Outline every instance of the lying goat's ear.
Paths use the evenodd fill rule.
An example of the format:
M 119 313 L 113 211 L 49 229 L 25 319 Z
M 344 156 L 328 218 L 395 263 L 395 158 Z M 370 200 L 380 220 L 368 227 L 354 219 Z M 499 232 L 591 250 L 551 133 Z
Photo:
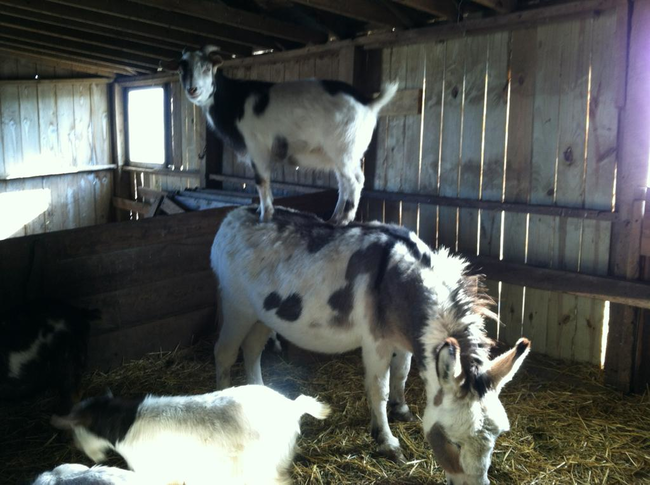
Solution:
M 439 381 L 443 387 L 447 387 L 451 386 L 456 387 L 463 381 L 463 372 L 460 359 L 460 348 L 456 339 L 449 337 L 436 349 L 436 368 Z
M 173 60 L 163 60 L 159 61 L 159 66 L 158 70 L 163 70 L 173 72 L 178 72 L 180 67 L 180 62 L 177 58 Z
M 79 419 L 72 414 L 68 414 L 70 415 L 64 416 L 52 415 L 50 422 L 51 425 L 56 428 L 62 430 L 72 430 L 75 426 L 81 425 Z

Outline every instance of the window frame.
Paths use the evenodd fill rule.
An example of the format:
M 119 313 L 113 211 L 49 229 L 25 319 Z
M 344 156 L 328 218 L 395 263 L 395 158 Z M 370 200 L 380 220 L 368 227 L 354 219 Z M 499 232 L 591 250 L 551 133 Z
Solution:
M 125 165 L 138 168 L 149 169 L 169 170 L 173 166 L 172 143 L 171 97 L 171 84 L 168 82 L 136 86 L 123 86 L 123 102 L 124 145 Z M 132 161 L 130 155 L 129 105 L 129 92 L 153 88 L 162 88 L 164 104 L 163 110 L 164 150 L 164 160 L 162 164 Z

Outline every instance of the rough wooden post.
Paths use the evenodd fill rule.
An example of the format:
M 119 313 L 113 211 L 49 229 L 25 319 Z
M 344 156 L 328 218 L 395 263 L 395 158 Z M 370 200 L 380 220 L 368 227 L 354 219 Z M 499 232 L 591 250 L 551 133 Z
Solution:
M 648 90 L 650 83 L 650 28 L 650 0 L 636 0 L 632 5 L 629 39 L 629 49 L 625 103 L 622 111 L 619 138 L 618 163 L 616 193 L 616 209 L 621 216 L 621 220 L 613 225 L 610 265 L 611 274 L 629 279 L 638 279 L 640 268 L 640 244 L 641 224 L 645 207 L 645 193 L 641 186 L 645 185 L 648 174 L 648 162 L 650 154 L 650 98 Z M 640 314 L 638 309 L 621 305 L 611 304 L 605 368 L 606 382 L 625 392 L 630 391 L 638 361 L 636 347 L 637 327 Z
M 118 197 L 131 199 L 132 197 L 129 181 L 130 179 L 130 174 L 123 170 L 126 162 L 126 136 L 124 128 L 124 89 L 117 83 L 112 83 L 109 90 L 112 116 L 111 118 L 112 130 L 112 149 L 113 163 L 118 166 L 115 172 L 114 191 L 114 196 Z M 114 220 L 120 221 L 129 219 L 127 213 L 123 211 L 114 211 Z

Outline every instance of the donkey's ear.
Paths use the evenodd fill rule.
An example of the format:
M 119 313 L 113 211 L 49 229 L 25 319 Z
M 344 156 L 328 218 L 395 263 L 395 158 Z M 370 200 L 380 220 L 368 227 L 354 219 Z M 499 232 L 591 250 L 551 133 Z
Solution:
M 446 386 L 450 385 L 457 386 L 462 380 L 462 369 L 460 357 L 460 348 L 455 338 L 448 338 L 436 349 L 436 367 L 438 378 L 442 386 Z
M 486 372 L 493 388 L 499 393 L 503 387 L 512 379 L 528 354 L 529 353 L 531 344 L 529 340 L 525 338 L 521 338 L 513 348 L 497 357 L 490 362 L 489 368 Z

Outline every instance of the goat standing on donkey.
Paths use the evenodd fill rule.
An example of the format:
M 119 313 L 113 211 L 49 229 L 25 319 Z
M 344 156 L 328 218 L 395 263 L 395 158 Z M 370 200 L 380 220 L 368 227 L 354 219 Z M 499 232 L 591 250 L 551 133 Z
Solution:
M 203 109 L 209 124 L 225 143 L 231 146 L 239 157 L 251 165 L 260 198 L 261 219 L 267 221 L 272 219 L 273 209 L 270 176 L 272 163 L 284 163 L 294 166 L 335 171 L 339 187 L 339 196 L 331 221 L 344 225 L 354 219 L 364 182 L 360 162 L 370 142 L 377 120 L 378 113 L 394 96 L 398 87 L 397 83 L 387 84 L 377 98 L 370 99 L 345 82 L 328 80 L 308 80 L 278 83 L 236 80 L 226 77 L 219 68 L 224 62 L 211 45 L 200 50 L 183 53 L 182 59 L 160 63 L 164 69 L 178 71 L 182 85 L 190 101 Z

